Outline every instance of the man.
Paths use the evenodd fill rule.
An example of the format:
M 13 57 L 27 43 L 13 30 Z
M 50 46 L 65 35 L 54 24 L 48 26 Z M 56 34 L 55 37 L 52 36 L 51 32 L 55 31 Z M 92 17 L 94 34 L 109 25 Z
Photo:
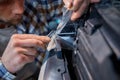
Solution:
M 26 78 L 33 75 L 34 71 L 36 71 L 36 67 L 33 66 L 40 66 L 39 62 L 41 57 L 40 56 L 42 51 L 40 51 L 41 48 L 44 49 L 46 44 L 51 40 L 46 36 L 37 36 L 40 35 L 46 34 L 50 26 L 51 26 L 50 23 L 53 22 L 57 24 L 60 22 L 57 22 L 60 17 L 60 16 L 62 13 L 63 4 L 61 0 L 45 0 L 47 1 L 39 0 L 0 0 L 0 53 L 2 57 L 1 56 L 0 69 L 0 78 L 3 79 L 7 80 L 11 80 L 15 78 L 16 78 L 16 80 L 22 79 L 21 80 L 27 79 Z M 99 0 L 74 0 L 72 3 L 72 0 L 63 0 L 65 4 L 68 9 L 72 9 L 74 10 L 71 20 L 75 20 L 82 15 L 84 11 L 87 7 L 90 2 L 96 2 Z M 14 73 L 20 73 L 15 76 Z M 32 66 L 34 68 L 27 69 Z M 27 74 L 27 70 L 29 74 L 28 76 Z M 23 71 L 22 73 L 18 71 Z M 18 76 L 20 76 L 17 78 L 15 77 Z M 35 62 L 32 61 L 36 60 L 35 61 Z M 28 66 L 25 65 L 27 64 Z M 24 5 L 25 3 L 25 7 Z M 24 12 L 24 16 L 23 14 Z

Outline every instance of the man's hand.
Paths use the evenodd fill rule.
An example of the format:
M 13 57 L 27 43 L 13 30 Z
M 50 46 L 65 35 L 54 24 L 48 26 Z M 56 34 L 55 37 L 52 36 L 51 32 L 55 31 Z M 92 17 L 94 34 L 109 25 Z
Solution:
M 73 21 L 80 17 L 81 17 L 81 16 L 84 12 L 86 8 L 87 8 L 90 3 L 95 3 L 101 1 L 99 0 L 63 0 L 63 2 L 64 2 L 66 7 L 69 9 L 71 9 L 71 7 L 74 11 L 72 15 L 71 20 L 73 20 Z
M 24 65 L 33 61 L 34 61 L 35 58 L 37 54 L 37 49 L 36 49 L 37 47 L 44 48 L 45 48 L 45 46 L 50 40 L 50 38 L 46 36 L 40 36 L 29 34 L 16 34 L 12 36 L 5 51 L 4 52 L 2 57 L 1 60 L 4 65 L 9 72 L 14 73 L 21 69 Z

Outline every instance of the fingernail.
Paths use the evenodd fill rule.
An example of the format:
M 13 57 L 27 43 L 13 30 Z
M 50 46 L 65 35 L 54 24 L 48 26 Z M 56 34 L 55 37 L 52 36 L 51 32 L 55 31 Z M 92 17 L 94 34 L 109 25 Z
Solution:
M 68 8 L 70 8 L 70 2 L 66 2 L 68 3 L 65 3 L 65 7 Z
M 76 9 L 73 7 L 71 7 L 67 9 L 72 10 L 74 11 Z
M 70 5 L 70 2 L 69 2 L 65 4 L 65 7 L 69 10 L 73 10 L 73 11 L 77 9 L 78 8 L 74 7 L 71 3 Z

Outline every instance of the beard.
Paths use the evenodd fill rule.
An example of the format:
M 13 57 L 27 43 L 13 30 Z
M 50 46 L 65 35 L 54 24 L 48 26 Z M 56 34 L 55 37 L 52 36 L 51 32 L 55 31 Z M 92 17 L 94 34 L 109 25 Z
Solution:
M 22 18 L 18 19 L 12 19 L 7 21 L 7 24 L 15 25 L 19 24 L 22 20 Z
M 16 19 L 4 20 L 0 20 L 0 23 L 7 25 L 15 25 L 19 24 L 22 20 L 22 18 L 18 18 L 20 19 Z

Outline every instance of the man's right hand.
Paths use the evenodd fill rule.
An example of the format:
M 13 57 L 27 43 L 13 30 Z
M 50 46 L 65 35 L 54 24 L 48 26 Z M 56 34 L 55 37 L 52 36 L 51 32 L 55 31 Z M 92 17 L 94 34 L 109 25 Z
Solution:
M 73 13 L 71 17 L 71 21 L 72 19 L 73 21 L 82 16 L 82 15 L 87 8 L 90 3 L 96 3 L 102 1 L 100 0 L 63 0 L 63 2 L 64 2 L 66 7 L 69 9 L 73 9 Z
M 14 73 L 21 69 L 24 65 L 33 61 L 34 61 L 35 58 L 37 54 L 37 49 L 36 49 L 37 47 L 44 48 L 45 48 L 45 45 L 48 44 L 49 40 L 50 42 L 50 38 L 46 36 L 39 36 L 31 34 L 14 34 L 11 38 L 8 44 L 6 49 L 5 50 L 1 59 L 2 62 L 6 68 L 9 72 Z

